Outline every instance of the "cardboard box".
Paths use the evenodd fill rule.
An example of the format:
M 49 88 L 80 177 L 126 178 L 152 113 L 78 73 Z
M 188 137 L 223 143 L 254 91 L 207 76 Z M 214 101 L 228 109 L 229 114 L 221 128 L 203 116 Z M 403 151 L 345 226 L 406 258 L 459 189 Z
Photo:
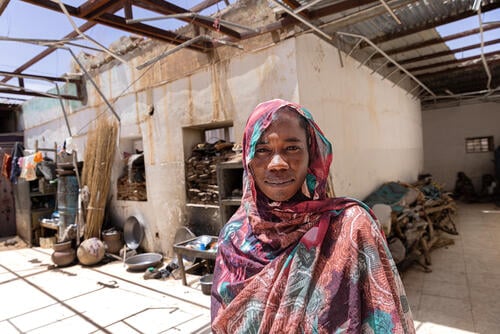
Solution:
M 50 237 L 40 237 L 39 239 L 39 243 L 41 248 L 52 248 L 56 241 L 56 237 L 54 236 Z

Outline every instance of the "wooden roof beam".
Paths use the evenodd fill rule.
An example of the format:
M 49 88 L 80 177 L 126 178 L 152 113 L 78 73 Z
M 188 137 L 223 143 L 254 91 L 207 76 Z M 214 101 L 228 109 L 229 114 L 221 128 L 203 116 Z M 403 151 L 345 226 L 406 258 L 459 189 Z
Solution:
M 150 10 L 164 15 L 177 14 L 181 14 L 192 13 L 192 12 L 167 1 L 157 0 L 135 0 L 133 4 L 138 7 Z M 201 17 L 184 17 L 178 19 L 180 20 L 197 25 L 213 31 L 218 31 L 226 35 L 230 36 L 234 38 L 241 39 L 240 33 L 221 24 L 219 27 L 215 27 L 212 21 L 206 19 Z
M 401 53 L 435 45 L 441 44 L 445 42 L 457 39 L 476 34 L 480 32 L 480 28 L 476 28 L 441 38 L 435 38 L 421 42 L 409 45 L 402 47 L 383 51 L 389 55 L 393 55 Z M 491 23 L 493 24 L 484 25 L 482 31 L 488 31 L 494 29 L 500 28 L 500 23 Z M 378 54 L 373 57 L 373 59 L 384 57 L 382 55 Z
M 144 24 L 140 23 L 127 24 L 124 18 L 110 13 L 102 13 L 87 20 L 92 21 L 114 28 L 156 39 L 178 45 L 183 43 L 190 39 L 186 37 L 177 35 L 172 32 L 168 31 Z M 62 13 L 62 11 L 58 4 L 50 0 L 22 0 L 22 1 L 36 5 Z M 78 8 L 64 4 L 70 15 L 84 19 L 88 19 L 84 17 L 81 17 Z M 211 47 L 206 42 L 202 45 L 196 44 L 191 44 L 189 48 L 200 51 L 204 51 L 207 47 Z M 115 7 L 107 7 L 107 9 L 112 8 L 114 12 L 122 7 L 122 3 L 118 2 L 113 4 L 118 7 L 115 11 Z

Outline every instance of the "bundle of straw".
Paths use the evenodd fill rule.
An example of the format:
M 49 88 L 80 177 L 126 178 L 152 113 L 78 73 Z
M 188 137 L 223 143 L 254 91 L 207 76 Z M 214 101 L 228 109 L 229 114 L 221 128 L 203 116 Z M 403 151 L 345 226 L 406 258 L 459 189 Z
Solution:
M 111 172 L 114 159 L 118 127 L 117 122 L 111 119 L 105 119 L 101 118 L 97 120 L 97 125 L 88 132 L 84 163 L 82 184 L 87 185 L 90 193 L 90 197 L 86 213 L 86 222 L 84 236 L 85 240 L 92 237 L 100 238 L 107 199 L 110 188 Z

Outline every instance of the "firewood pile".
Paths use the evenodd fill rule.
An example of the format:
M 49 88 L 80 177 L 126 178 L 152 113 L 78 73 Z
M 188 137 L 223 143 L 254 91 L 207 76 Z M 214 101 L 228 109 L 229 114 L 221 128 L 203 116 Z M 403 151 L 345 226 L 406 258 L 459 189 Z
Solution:
M 122 175 L 118 178 L 117 185 L 117 200 L 142 201 L 147 201 L 147 196 L 145 172 L 144 155 L 142 154 L 134 154 L 130 155 L 125 158 L 125 164 Z
M 399 270 L 404 271 L 414 264 L 421 266 L 425 272 L 430 272 L 432 261 L 430 252 L 434 249 L 450 245 L 454 243 L 453 239 L 445 235 L 458 235 L 453 219 L 456 209 L 455 203 L 448 193 L 443 192 L 441 186 L 433 182 L 430 176 L 421 177 L 415 184 L 410 184 L 391 182 L 385 184 L 366 198 L 365 202 L 374 210 L 382 225 L 392 254 Z M 384 205 L 390 207 L 387 221 L 381 220 L 375 209 Z
M 237 154 L 232 149 L 234 144 L 223 141 L 219 141 L 213 144 L 207 143 L 200 143 L 195 146 L 192 151 L 192 155 L 186 160 L 186 178 L 188 202 L 194 204 L 215 205 L 219 205 L 219 187 L 217 183 L 216 167 L 218 163 L 230 160 Z

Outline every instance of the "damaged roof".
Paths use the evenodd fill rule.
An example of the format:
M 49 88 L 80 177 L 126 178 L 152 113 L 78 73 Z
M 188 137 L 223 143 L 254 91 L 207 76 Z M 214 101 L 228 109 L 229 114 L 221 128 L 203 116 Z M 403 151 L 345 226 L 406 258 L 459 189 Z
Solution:
M 271 21 L 255 20 L 255 26 L 246 26 L 225 19 L 225 14 L 242 7 L 245 1 L 230 1 L 204 0 L 193 5 L 192 1 L 136 0 L 90 0 L 86 1 L 68 0 L 19 0 L 25 3 L 50 12 L 56 12 L 73 24 L 55 40 L 31 40 L 14 36 L 0 36 L 0 42 L 19 43 L 30 43 L 45 47 L 43 51 L 34 53 L 28 60 L 23 60 L 7 71 L 0 71 L 0 99 L 15 100 L 15 96 L 45 96 L 80 100 L 79 90 L 74 95 L 52 94 L 31 90 L 24 86 L 24 79 L 49 81 L 54 83 L 72 81 L 78 85 L 79 77 L 63 76 L 47 76 L 30 73 L 30 68 L 59 49 L 81 47 L 77 42 L 86 36 L 85 32 L 97 26 L 101 26 L 175 46 L 205 52 L 218 47 L 235 46 L 238 42 L 285 28 L 294 27 L 295 34 L 312 33 L 342 50 L 342 57 L 353 57 L 371 68 L 382 77 L 404 87 L 408 92 L 421 100 L 423 108 L 431 108 L 448 103 L 460 103 L 466 101 L 500 101 L 500 21 L 485 22 L 483 13 L 494 12 L 500 7 L 500 0 L 448 0 L 440 1 L 418 0 L 278 0 L 260 1 L 260 5 L 273 9 L 274 16 Z M 453 33 L 442 37 L 436 28 L 472 17 L 477 24 L 459 24 Z M 472 35 L 477 41 L 461 43 L 460 47 L 450 49 L 446 44 Z M 11 5 L 8 0 L 0 0 L 0 16 Z M 93 52 L 112 52 L 103 47 L 96 47 L 100 41 L 94 40 Z M 180 26 L 190 26 L 196 35 L 184 34 Z M 475 55 L 462 57 L 465 51 L 476 50 Z M 175 20 L 176 24 L 164 24 L 167 19 Z M 191 8 L 182 7 L 190 2 Z M 494 47 L 493 51 L 487 51 L 488 47 Z M 205 37 L 211 34 L 211 39 Z

